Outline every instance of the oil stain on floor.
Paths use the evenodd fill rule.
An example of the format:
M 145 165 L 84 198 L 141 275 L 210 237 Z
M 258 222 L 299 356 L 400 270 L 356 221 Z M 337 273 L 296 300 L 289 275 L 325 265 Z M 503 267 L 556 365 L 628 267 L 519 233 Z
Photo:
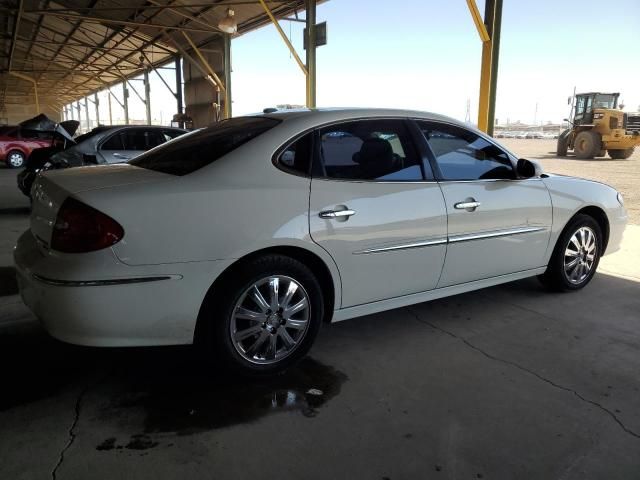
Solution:
M 103 419 L 123 414 L 123 409 L 142 409 L 145 415 L 144 434 L 169 433 L 186 435 L 254 421 L 264 416 L 280 412 L 297 412 L 306 417 L 313 417 L 319 414 L 320 408 L 339 393 L 342 385 L 348 379 L 344 373 L 310 358 L 305 358 L 297 365 L 282 374 L 267 378 L 251 379 L 228 377 L 213 377 L 209 374 L 192 370 L 179 376 L 167 371 L 133 379 L 136 387 L 127 389 L 114 397 L 111 403 L 102 410 Z

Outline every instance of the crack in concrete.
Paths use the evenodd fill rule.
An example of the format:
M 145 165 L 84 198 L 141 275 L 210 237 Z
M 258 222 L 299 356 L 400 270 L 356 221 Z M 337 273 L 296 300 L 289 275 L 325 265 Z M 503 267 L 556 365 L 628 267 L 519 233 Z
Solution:
M 79 421 L 81 410 L 81 405 L 84 395 L 88 392 L 89 386 L 87 383 L 80 392 L 76 400 L 74 411 L 75 412 L 73 421 L 68 431 L 68 439 L 66 444 L 61 451 L 56 464 L 51 473 L 52 480 L 57 480 L 57 472 L 64 461 L 64 457 L 66 452 L 73 444 L 77 436 L 75 429 Z
M 429 326 L 433 329 L 452 337 L 462 342 L 469 347 L 490 359 L 513 367 L 531 375 L 548 384 L 556 388 L 572 394 L 580 400 L 597 408 L 609 415 L 621 428 L 626 433 L 640 440 L 640 434 L 639 434 L 625 426 L 623 422 L 610 410 L 598 402 L 591 400 L 583 396 L 575 390 L 564 386 L 544 377 L 536 372 L 509 360 L 494 356 L 468 341 L 468 340 L 434 324 L 422 318 L 410 308 L 405 309 L 419 322 Z

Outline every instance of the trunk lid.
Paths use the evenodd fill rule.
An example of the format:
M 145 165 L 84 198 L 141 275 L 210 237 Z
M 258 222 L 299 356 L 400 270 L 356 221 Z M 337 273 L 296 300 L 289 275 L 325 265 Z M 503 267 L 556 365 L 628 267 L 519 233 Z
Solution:
M 174 176 L 153 171 L 134 167 L 126 164 L 95 166 L 48 171 L 37 176 L 32 191 L 32 208 L 30 222 L 30 227 L 41 249 L 47 252 L 50 248 L 51 237 L 58 212 L 65 199 L 81 192 L 99 189 L 106 189 L 119 186 L 137 184 L 174 179 Z

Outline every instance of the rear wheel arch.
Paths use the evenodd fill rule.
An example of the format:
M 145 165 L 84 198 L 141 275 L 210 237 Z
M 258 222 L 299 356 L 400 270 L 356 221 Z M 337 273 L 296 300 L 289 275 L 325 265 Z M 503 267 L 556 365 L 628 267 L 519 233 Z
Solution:
M 277 246 L 263 249 L 248 254 L 237 260 L 220 274 L 209 288 L 202 302 L 194 334 L 194 339 L 196 342 L 206 319 L 203 318 L 202 313 L 203 308 L 208 298 L 212 296 L 226 280 L 232 276 L 245 265 L 258 258 L 274 254 L 286 256 L 305 264 L 313 273 L 320 284 L 322 290 L 324 305 L 324 314 L 323 323 L 330 323 L 334 311 L 336 292 L 336 284 L 329 268 L 323 260 L 316 254 L 304 248 L 293 246 Z

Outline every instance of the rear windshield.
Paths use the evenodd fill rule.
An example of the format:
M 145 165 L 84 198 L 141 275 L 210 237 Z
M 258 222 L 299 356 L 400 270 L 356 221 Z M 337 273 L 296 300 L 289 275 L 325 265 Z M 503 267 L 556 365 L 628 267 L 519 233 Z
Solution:
M 180 176 L 188 174 L 206 166 L 277 125 L 281 121 L 264 117 L 238 117 L 222 121 L 210 127 L 194 131 L 153 149 L 137 157 L 129 163 L 138 167 Z

